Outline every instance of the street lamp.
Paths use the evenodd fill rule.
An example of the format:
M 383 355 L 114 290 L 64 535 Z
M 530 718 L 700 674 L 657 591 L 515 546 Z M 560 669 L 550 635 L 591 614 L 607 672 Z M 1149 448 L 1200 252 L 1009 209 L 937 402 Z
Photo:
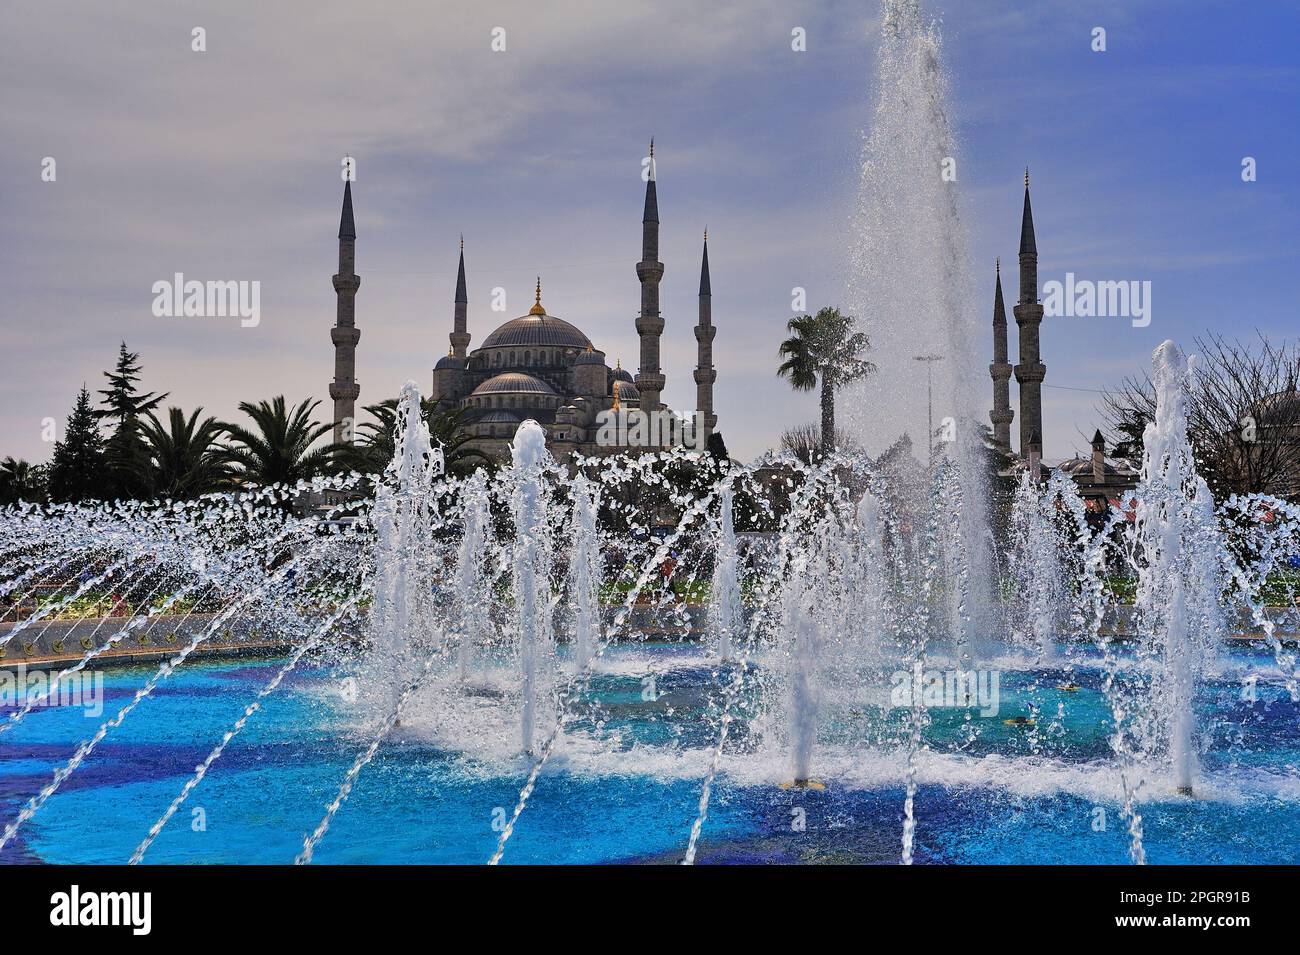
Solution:
M 913 356 L 915 360 L 925 363 L 927 372 L 927 442 L 929 458 L 933 457 L 933 430 L 932 413 L 933 409 L 932 396 L 932 373 L 933 363 L 942 360 L 944 356 L 933 354 Z

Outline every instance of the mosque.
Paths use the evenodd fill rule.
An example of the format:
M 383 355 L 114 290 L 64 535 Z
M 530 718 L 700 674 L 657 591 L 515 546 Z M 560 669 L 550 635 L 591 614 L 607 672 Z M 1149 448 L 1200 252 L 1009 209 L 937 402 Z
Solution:
M 431 396 L 445 406 L 463 408 L 471 446 L 500 459 L 508 458 L 510 443 L 521 421 L 532 418 L 546 429 L 548 446 L 557 459 L 566 461 L 575 453 L 590 456 L 628 450 L 608 443 L 601 426 L 613 412 L 669 412 L 661 399 L 666 377 L 660 365 L 660 341 L 666 325 L 660 310 L 660 283 L 666 267 L 659 260 L 659 213 L 652 141 L 643 207 L 641 260 L 635 264 L 640 286 L 640 312 L 634 324 L 640 341 L 640 366 L 635 376 L 616 362 L 611 369 L 606 356 L 580 328 L 549 312 L 543 303 L 541 277 L 537 280 L 534 302 L 526 314 L 509 320 L 488 334 L 477 348 L 470 350 L 464 245 L 461 241 L 449 351 L 433 368 Z M 360 335 L 355 319 L 355 296 L 361 280 L 355 273 L 355 230 L 350 181 L 345 184 L 339 239 L 339 272 L 332 278 L 337 297 L 336 325 L 330 331 L 335 350 L 335 377 L 328 390 L 334 403 L 335 441 L 342 441 L 347 432 L 345 423 L 353 420 L 360 389 L 355 377 L 355 354 Z M 716 375 L 712 360 L 711 292 L 706 231 L 701 264 L 698 317 L 694 332 L 697 343 L 695 437 L 701 448 L 716 428 L 712 394 Z
M 1072 476 L 1089 510 L 1104 512 L 1111 505 L 1119 506 L 1139 482 L 1139 469 L 1134 461 L 1106 456 L 1104 439 L 1098 429 L 1091 440 L 1091 454 L 1086 458 L 1078 456 L 1048 468 L 1042 464 L 1042 389 L 1047 370 L 1040 353 L 1040 328 L 1045 310 L 1038 298 L 1038 253 L 1029 187 L 1029 173 L 1026 169 L 1019 251 L 1019 295 L 1013 311 L 1018 331 L 1018 362 L 1013 366 L 1009 360 L 1008 331 L 999 264 L 996 268 L 993 315 L 993 360 L 989 367 L 993 385 L 993 408 L 990 413 L 994 443 L 1010 465 L 1000 472 L 1003 477 L 1017 479 L 1026 468 L 1041 479 L 1045 470 L 1059 470 Z M 1010 405 L 1010 382 L 1013 372 L 1018 384 L 1019 408 L 1019 453 L 1012 446 L 1011 425 L 1015 415 Z

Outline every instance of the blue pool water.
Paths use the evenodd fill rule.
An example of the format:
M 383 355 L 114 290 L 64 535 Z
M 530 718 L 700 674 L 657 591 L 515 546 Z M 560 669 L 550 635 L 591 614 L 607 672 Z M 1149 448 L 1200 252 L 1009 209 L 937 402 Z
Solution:
M 936 762 L 923 766 L 916 801 L 918 863 L 1127 863 L 1129 840 L 1114 791 L 1116 775 L 1107 740 L 1109 718 L 1095 669 L 1072 672 L 1078 692 L 1059 693 L 1053 673 L 1005 672 L 999 719 L 968 719 L 966 710 L 935 710 L 927 734 Z M 682 665 L 692 648 L 638 646 L 640 658 L 675 663 L 660 673 L 658 699 L 645 702 L 639 676 L 615 670 L 592 685 L 598 708 L 583 712 L 575 728 L 615 733 L 609 771 L 589 772 L 559 758 L 544 771 L 507 847 L 504 863 L 677 862 L 682 856 L 696 812 L 713 729 L 703 717 L 719 676 L 706 665 Z M 285 863 L 293 860 L 369 736 L 336 691 L 337 675 L 320 665 L 294 670 L 234 741 L 148 851 L 150 863 Z M 100 745 L 5 849 L 0 862 L 121 863 L 284 660 L 264 659 L 188 664 L 163 683 Z M 1203 686 L 1197 700 L 1206 796 L 1195 800 L 1164 796 L 1141 804 L 1146 853 L 1152 863 L 1300 863 L 1300 710 L 1279 687 L 1260 684 L 1257 703 L 1244 702 L 1239 681 L 1225 678 Z M 403 727 L 380 748 L 315 852 L 317 863 L 482 863 L 489 858 L 525 779 L 526 762 L 480 760 Z M 726 763 L 713 793 L 698 862 L 898 862 L 905 794 L 897 771 L 856 771 L 879 757 L 865 749 L 827 744 L 826 791 L 779 789 L 780 768 Z M 6 825 L 104 719 L 110 718 L 155 671 L 149 666 L 105 670 L 104 713 L 91 718 L 77 707 L 38 708 L 0 739 L 0 825 Z M 690 772 L 658 772 L 658 755 L 686 754 Z M 1268 666 L 1267 654 L 1245 647 L 1232 658 L 1242 665 Z M 1038 713 L 1037 734 L 1002 721 L 1030 711 Z M 754 743 L 742 721 L 733 736 L 740 751 Z M 897 715 L 877 720 L 883 732 L 894 732 Z

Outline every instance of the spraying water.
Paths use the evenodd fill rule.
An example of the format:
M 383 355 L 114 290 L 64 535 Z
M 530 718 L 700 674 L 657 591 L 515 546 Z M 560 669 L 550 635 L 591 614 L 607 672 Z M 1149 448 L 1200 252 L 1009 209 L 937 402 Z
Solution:
M 599 501 L 585 475 L 579 473 L 573 483 L 573 511 L 571 538 L 574 544 L 574 554 L 570 565 L 569 584 L 572 597 L 574 625 L 574 664 L 580 669 L 586 667 L 593 657 L 600 640 L 600 588 L 603 572 L 600 542 L 597 530 L 597 520 Z
M 535 421 L 529 420 L 521 424 L 511 445 L 515 486 L 512 505 L 515 527 L 514 565 L 514 596 L 519 626 L 519 657 L 521 676 L 521 744 L 525 753 L 533 753 L 540 682 L 544 679 L 543 666 L 550 653 L 552 634 L 549 530 L 542 470 L 549 456 L 545 446 L 545 432 Z
M 941 44 L 937 27 L 924 19 L 917 0 L 884 0 L 874 103 L 863 146 L 858 207 L 854 224 L 851 281 L 852 308 L 872 340 L 872 357 L 879 369 L 850 393 L 849 414 L 854 435 L 876 454 L 905 432 L 919 438 L 927 433 L 929 421 L 958 420 L 970 409 L 980 407 L 977 331 L 972 313 L 963 227 L 958 215 L 955 181 L 943 171 L 958 168 L 958 154 L 948 115 L 948 81 L 940 60 Z M 941 356 L 928 366 L 933 375 L 933 417 L 929 413 L 924 376 L 918 375 L 917 355 Z
M 720 491 L 720 509 L 717 548 L 710 595 L 709 618 L 712 629 L 716 632 L 719 657 L 724 663 L 733 659 L 733 644 L 740 636 L 744 625 L 739 580 L 739 557 L 733 517 L 734 488 L 727 482 Z
M 421 412 L 421 398 L 415 382 L 406 382 L 398 402 L 395 455 L 377 489 L 373 517 L 377 537 L 376 556 L 377 575 L 372 620 L 372 640 L 376 669 L 385 673 L 391 700 L 395 700 L 412 673 L 414 647 L 429 645 L 426 636 L 435 617 L 430 579 L 434 512 L 433 485 L 444 469 L 441 452 L 432 449 L 428 427 Z
M 462 487 L 462 535 L 457 555 L 455 608 L 459 618 L 460 638 L 458 652 L 459 679 L 463 682 L 468 678 L 474 648 L 486 631 L 489 605 L 486 589 L 488 585 L 484 566 L 487 553 L 490 511 L 486 477 L 480 468 Z
M 1153 354 L 1153 376 L 1157 401 L 1156 417 L 1144 433 L 1144 455 L 1135 526 L 1138 584 L 1135 604 L 1144 636 L 1143 652 L 1158 663 L 1151 689 L 1157 720 L 1148 738 L 1163 737 L 1178 792 L 1191 795 L 1196 767 L 1194 693 L 1211 642 L 1222 638 L 1225 631 L 1220 597 L 1228 585 L 1219 557 L 1224 551 L 1208 486 L 1196 472 L 1193 452 L 1187 437 L 1186 399 L 1191 363 L 1172 341 L 1165 341 Z

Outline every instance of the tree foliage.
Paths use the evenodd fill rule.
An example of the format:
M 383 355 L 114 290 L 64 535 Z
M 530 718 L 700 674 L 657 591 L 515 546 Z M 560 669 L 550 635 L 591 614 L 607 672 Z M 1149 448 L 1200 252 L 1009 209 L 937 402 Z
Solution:
M 187 417 L 180 408 L 170 407 L 165 426 L 152 411 L 148 412 L 140 428 L 145 451 L 139 470 L 139 476 L 150 497 L 190 498 L 222 490 L 230 485 L 232 474 L 229 454 L 220 442 L 226 430 L 213 416 L 198 420 L 203 408 L 197 408 Z
M 104 499 L 112 494 L 109 482 L 110 471 L 105 458 L 104 443 L 87 389 L 83 384 L 72 412 L 68 417 L 63 440 L 56 443 L 49 475 L 49 496 L 55 502 L 75 502 Z
M 290 408 L 282 394 L 268 401 L 240 403 L 239 408 L 252 422 L 251 428 L 235 423 L 223 423 L 219 426 L 227 433 L 226 455 L 235 468 L 235 478 L 243 484 L 258 486 L 277 484 L 293 485 L 331 472 L 342 446 L 331 444 L 315 447 L 317 440 L 333 428 L 331 423 L 318 423 L 312 416 L 320 401 L 308 399 Z
M 778 368 L 778 376 L 787 378 L 794 390 L 807 391 L 820 387 L 822 454 L 834 451 L 837 434 L 835 426 L 835 390 L 874 371 L 876 366 L 861 356 L 870 348 L 867 334 L 856 330 L 856 318 L 841 313 L 837 307 L 821 308 L 815 315 L 800 315 L 788 321 L 788 330 L 793 334 L 778 347 L 778 355 L 784 359 Z
M 155 410 L 168 395 L 139 392 L 140 369 L 139 354 L 130 352 L 123 340 L 114 370 L 103 374 L 110 384 L 97 393 L 102 396 L 101 407 L 94 412 L 98 420 L 111 422 L 114 428 L 106 441 L 104 451 L 109 483 L 104 496 L 114 498 L 140 497 L 147 494 L 147 487 L 142 483 L 146 452 L 141 426 L 143 416 Z
M 1297 380 L 1300 376 L 1300 351 L 1293 346 L 1275 344 L 1262 334 L 1252 346 L 1217 335 L 1194 339 L 1197 353 L 1190 378 L 1187 411 L 1188 433 L 1200 471 L 1218 497 L 1239 493 L 1265 493 L 1292 498 L 1300 495 L 1300 397 L 1297 393 Z M 1137 458 L 1142 452 L 1142 431 L 1156 416 L 1155 386 L 1147 373 L 1104 395 L 1102 407 L 1118 455 Z

